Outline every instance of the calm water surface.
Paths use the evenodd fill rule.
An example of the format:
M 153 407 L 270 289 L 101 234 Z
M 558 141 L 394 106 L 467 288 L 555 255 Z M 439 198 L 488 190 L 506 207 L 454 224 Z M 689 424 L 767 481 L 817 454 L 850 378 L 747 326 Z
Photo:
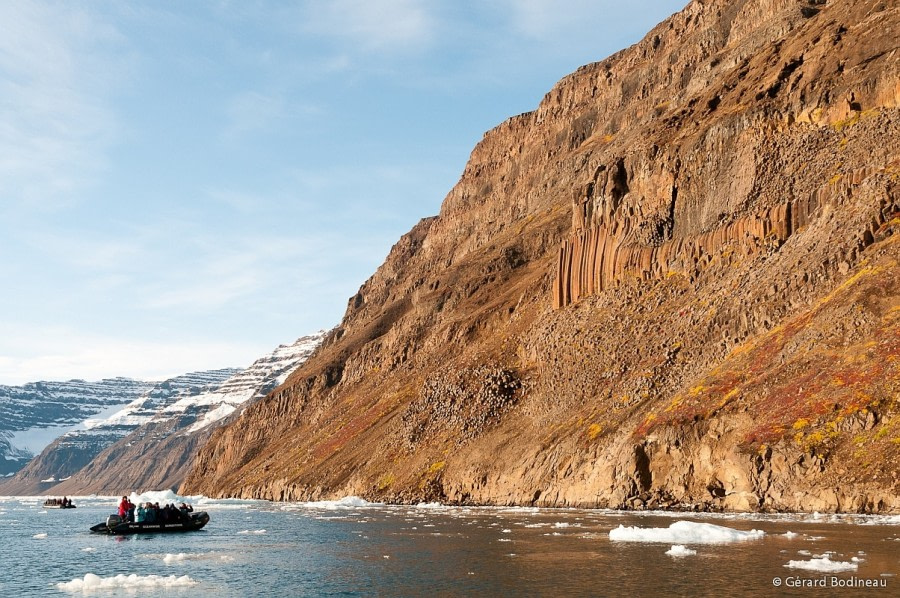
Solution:
M 0 596 L 217 596 L 460 596 L 756 596 L 773 595 L 900 596 L 900 517 L 704 517 L 657 513 L 636 515 L 604 511 L 574 510 L 376 506 L 195 500 L 197 507 L 210 513 L 211 521 L 203 531 L 193 533 L 113 537 L 90 534 L 88 529 L 115 509 L 115 498 L 76 498 L 77 510 L 42 509 L 42 498 L 0 498 Z M 619 525 L 663 529 L 680 520 L 698 521 L 740 530 L 762 529 L 766 534 L 758 539 L 719 545 L 685 542 L 696 554 L 678 557 L 665 554 L 674 542 L 612 542 L 608 533 Z M 134 575 L 114 589 L 67 589 L 58 585 L 84 578 L 89 573 L 108 580 L 118 575 Z M 856 564 L 857 570 L 837 573 L 785 567 L 790 561 L 809 562 L 828 554 L 831 563 Z M 191 585 L 142 587 L 162 579 Z M 877 587 L 834 587 L 869 580 Z M 826 587 L 793 587 L 803 583 L 825 583 Z

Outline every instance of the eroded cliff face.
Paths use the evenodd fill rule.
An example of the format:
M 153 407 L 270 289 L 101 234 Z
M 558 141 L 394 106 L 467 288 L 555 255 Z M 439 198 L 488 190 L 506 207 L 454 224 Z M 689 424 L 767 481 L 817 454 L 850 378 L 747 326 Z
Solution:
M 899 511 L 900 461 L 900 301 L 898 297 L 900 138 L 899 6 L 879 1 L 696 1 L 651 31 L 641 43 L 561 79 L 536 110 L 510 119 L 484 136 L 437 217 L 424 220 L 397 243 L 383 265 L 350 301 L 345 318 L 321 349 L 280 388 L 212 437 L 199 454 L 182 492 L 289 500 L 360 495 L 379 500 L 474 503 L 732 509 Z

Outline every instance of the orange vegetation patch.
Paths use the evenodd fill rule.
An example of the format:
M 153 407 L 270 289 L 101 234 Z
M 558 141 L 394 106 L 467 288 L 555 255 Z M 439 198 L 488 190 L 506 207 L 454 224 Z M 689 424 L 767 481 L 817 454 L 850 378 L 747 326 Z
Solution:
M 755 425 L 745 433 L 744 444 L 749 449 L 790 437 L 808 449 L 813 449 L 851 429 L 846 419 L 875 410 L 890 411 L 899 407 L 897 394 L 900 377 L 900 308 L 888 308 L 866 340 L 853 344 L 842 344 L 839 334 L 826 324 L 825 308 L 832 302 L 844 304 L 858 298 L 850 295 L 851 284 L 867 274 L 873 275 L 862 290 L 877 288 L 896 272 L 881 272 L 873 269 L 852 278 L 808 312 L 771 331 L 756 341 L 740 347 L 698 384 L 677 394 L 668 404 L 649 413 L 634 432 L 640 438 L 660 426 L 679 425 L 711 418 L 721 411 L 749 413 Z M 881 440 L 889 441 L 894 437 L 888 432 L 881 432 Z M 804 339 L 824 337 L 822 343 Z

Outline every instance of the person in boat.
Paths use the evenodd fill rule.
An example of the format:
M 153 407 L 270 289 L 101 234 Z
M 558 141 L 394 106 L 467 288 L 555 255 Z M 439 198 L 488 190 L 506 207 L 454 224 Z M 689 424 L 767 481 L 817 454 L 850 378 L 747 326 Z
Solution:
M 126 520 L 128 513 L 128 507 L 129 501 L 127 496 L 123 496 L 119 504 L 118 511 L 118 515 L 121 519 Z
M 190 513 L 193 512 L 193 507 L 183 501 L 178 509 L 179 516 L 183 522 L 191 522 L 191 517 Z
M 146 521 L 146 512 L 145 503 L 139 503 L 136 509 L 135 514 L 135 521 L 138 523 L 142 523 Z

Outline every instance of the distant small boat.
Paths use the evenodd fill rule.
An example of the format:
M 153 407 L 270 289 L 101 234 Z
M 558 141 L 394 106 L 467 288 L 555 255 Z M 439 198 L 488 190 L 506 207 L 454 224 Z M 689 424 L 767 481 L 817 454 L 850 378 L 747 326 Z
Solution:
M 189 518 L 182 519 L 178 521 L 162 522 L 131 522 L 125 521 L 117 515 L 110 515 L 105 522 L 92 526 L 89 530 L 94 533 L 122 535 L 135 534 L 183 532 L 200 530 L 209 522 L 209 515 L 204 511 L 189 514 Z
M 57 499 L 48 499 L 43 503 L 43 507 L 46 508 L 71 509 L 77 508 L 76 505 L 72 504 L 71 501 L 66 502 L 62 502 Z

